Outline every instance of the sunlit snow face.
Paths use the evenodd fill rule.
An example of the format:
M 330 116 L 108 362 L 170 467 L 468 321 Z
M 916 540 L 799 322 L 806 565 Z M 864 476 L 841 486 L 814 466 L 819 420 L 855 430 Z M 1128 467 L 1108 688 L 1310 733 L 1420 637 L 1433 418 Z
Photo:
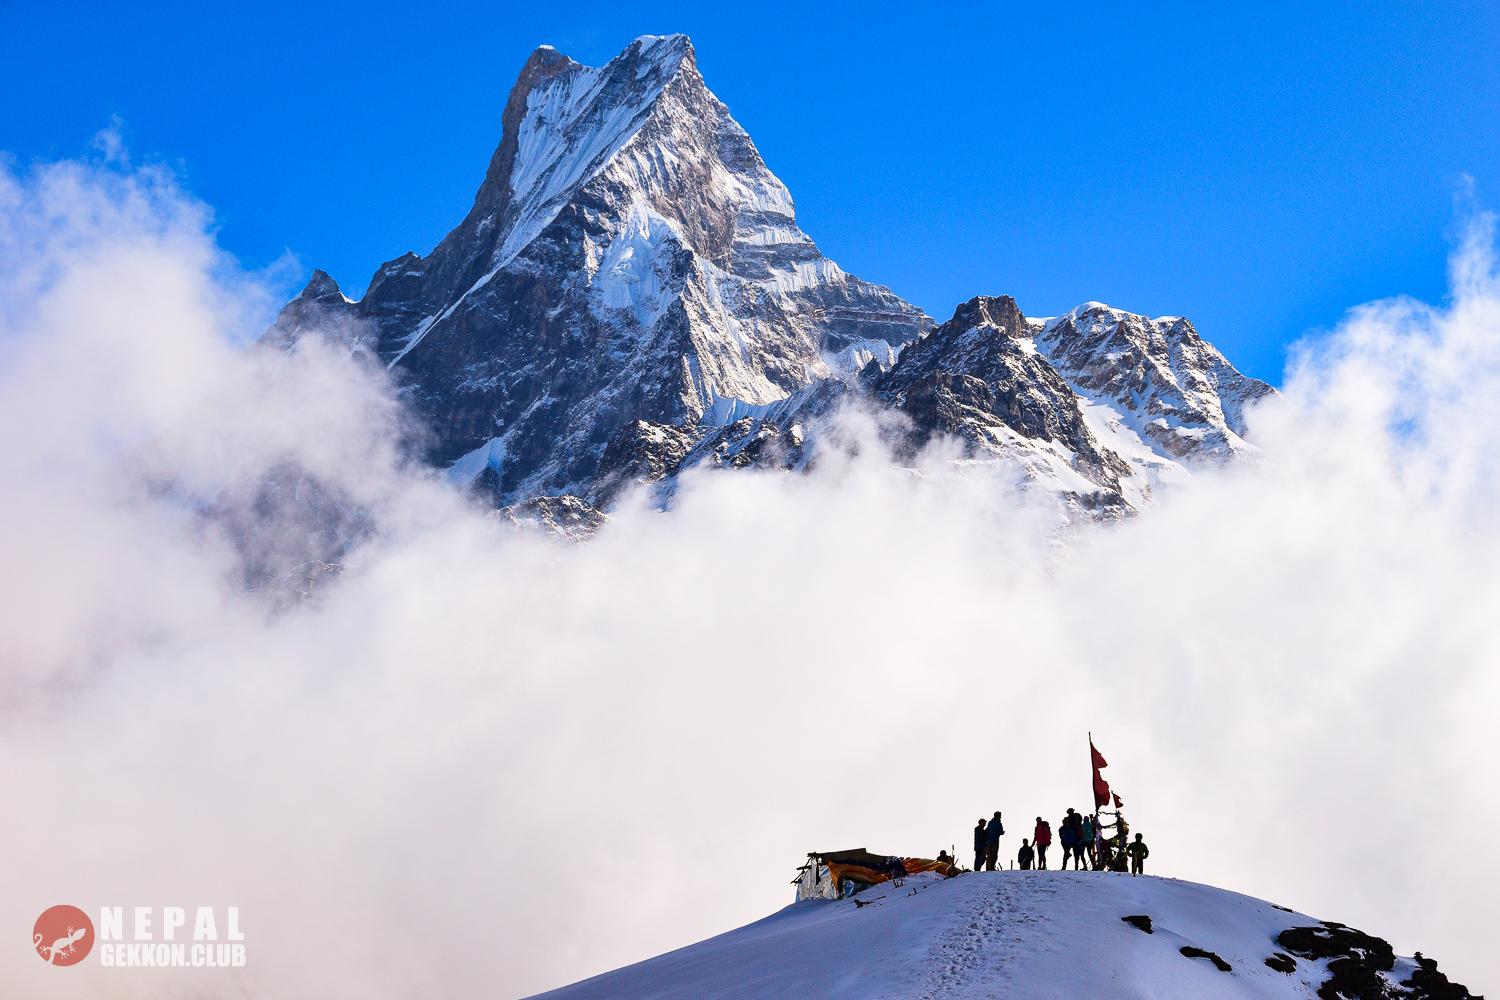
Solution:
M 0 178 L 0 544 L 7 566 L 0 602 L 2 793 L 37 822 L 5 825 L 6 899 L 108 903 L 182 898 L 238 906 L 258 946 L 241 982 L 253 993 L 282 996 L 520 993 L 576 978 L 757 917 L 788 900 L 790 871 L 807 851 L 855 846 L 926 857 L 965 841 L 975 815 L 1060 816 L 1087 803 L 1090 729 L 1158 871 L 1227 886 L 1387 935 L 1401 950 L 1431 949 L 1460 981 L 1496 978 L 1480 913 L 1498 879 L 1492 852 L 1473 851 L 1462 866 L 1432 863 L 1431 851 L 1472 844 L 1498 820 L 1482 767 L 1496 710 L 1500 433 L 1500 296 L 1485 217 L 1455 254 L 1452 304 L 1383 303 L 1356 310 L 1336 333 L 1298 352 L 1282 398 L 1251 421 L 1262 456 L 1252 469 L 1202 474 L 1126 524 L 1058 536 L 1055 519 L 938 448 L 914 475 L 886 462 L 868 417 L 851 411 L 841 432 L 864 446 L 803 476 L 743 473 L 689 477 L 668 514 L 629 501 L 594 542 L 574 546 L 504 528 L 430 474 L 401 467 L 390 445 L 402 417 L 378 381 L 311 337 L 295 355 L 246 350 L 274 297 L 215 250 L 204 212 L 161 177 L 70 163 Z M 318 597 L 279 616 L 237 586 L 234 551 L 198 513 L 207 498 L 248 492 L 266 471 L 294 462 L 372 512 L 377 530 Z M 203 985 L 179 970 L 140 986 L 186 994 Z M 23 949 L 0 959 L 0 980 L 34 974 Z

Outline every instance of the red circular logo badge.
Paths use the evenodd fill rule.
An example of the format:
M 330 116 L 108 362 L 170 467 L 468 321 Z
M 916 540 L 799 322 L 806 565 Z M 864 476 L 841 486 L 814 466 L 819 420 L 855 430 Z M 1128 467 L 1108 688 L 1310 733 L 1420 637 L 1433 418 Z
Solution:
M 34 924 L 33 945 L 38 955 L 50 964 L 60 966 L 70 966 L 83 960 L 91 951 L 94 939 L 94 927 L 88 915 L 81 909 L 68 905 L 56 905 L 43 912 Z

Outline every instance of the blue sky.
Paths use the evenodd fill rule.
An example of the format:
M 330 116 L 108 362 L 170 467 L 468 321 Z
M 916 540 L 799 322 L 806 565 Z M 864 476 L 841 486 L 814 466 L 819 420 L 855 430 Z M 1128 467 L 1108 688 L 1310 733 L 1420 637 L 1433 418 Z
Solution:
M 168 162 L 218 214 L 221 243 L 252 267 L 290 252 L 359 291 L 379 263 L 411 248 L 423 254 L 465 213 L 498 137 L 502 102 L 528 52 L 545 41 L 585 63 L 600 64 L 642 32 L 691 34 L 703 73 L 793 192 L 804 228 L 849 271 L 890 286 L 941 319 L 973 293 L 1013 293 L 1028 314 L 1047 315 L 1092 298 L 1140 312 L 1186 314 L 1245 371 L 1278 380 L 1287 342 L 1336 321 L 1347 306 L 1399 292 L 1440 299 L 1456 194 L 1471 175 L 1481 203 L 1500 198 L 1500 5 L 1479 2 L 1250 5 L 1235 13 L 1204 2 L 1042 12 L 1035 5 L 862 6 L 742 4 L 354 4 L 157 5 L 8 3 L 0 7 L 0 65 L 7 67 L 0 146 L 22 161 L 80 155 L 95 132 L 118 115 L 134 156 Z

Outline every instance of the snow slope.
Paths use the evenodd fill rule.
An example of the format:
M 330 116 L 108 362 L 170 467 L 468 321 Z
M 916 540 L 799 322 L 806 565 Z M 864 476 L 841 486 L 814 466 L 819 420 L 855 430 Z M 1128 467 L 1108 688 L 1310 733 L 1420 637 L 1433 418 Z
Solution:
M 554 1000 L 606 998 L 761 998 L 772 997 L 883 998 L 1002 997 L 1016 1000 L 1064 998 L 1309 998 L 1328 979 L 1327 960 L 1298 959 L 1292 973 L 1277 972 L 1264 959 L 1284 950 L 1273 938 L 1287 928 L 1319 924 L 1316 919 L 1244 895 L 1174 879 L 1089 872 L 1027 872 L 969 873 L 947 881 L 929 875 L 909 878 L 903 887 L 876 886 L 856 898 L 880 900 L 875 906 L 856 907 L 854 900 L 798 902 L 760 921 L 685 948 L 544 994 Z M 1397 959 L 1394 969 L 1380 976 L 1391 997 L 1410 995 L 1399 985 L 1417 966 L 1409 959 Z M 1218 954 L 1232 969 L 1222 973 L 1210 959 L 1184 957 L 1184 945 Z M 1152 917 L 1153 932 L 1148 934 L 1120 919 L 1137 913 Z

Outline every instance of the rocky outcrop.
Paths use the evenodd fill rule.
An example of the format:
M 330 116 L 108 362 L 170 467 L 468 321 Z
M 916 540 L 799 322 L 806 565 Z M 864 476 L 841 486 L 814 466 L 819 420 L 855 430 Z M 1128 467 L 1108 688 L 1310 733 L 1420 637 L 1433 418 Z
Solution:
M 1232 965 L 1215 952 L 1206 950 L 1195 946 L 1188 945 L 1180 947 L 1179 951 L 1184 957 L 1208 960 L 1219 972 L 1228 973 L 1233 971 Z
M 1029 466 L 1034 474 L 1055 479 L 1063 489 L 1119 495 L 1121 475 L 1130 475 L 1129 463 L 1101 446 L 1085 423 L 1078 398 L 1068 384 L 1036 350 L 1030 340 L 1028 323 L 1011 297 L 978 297 L 960 306 L 951 319 L 921 341 L 904 350 L 896 366 L 872 379 L 872 391 L 878 398 L 910 416 L 918 445 L 937 433 L 961 439 L 971 451 L 1004 455 Z
M 504 521 L 521 528 L 539 529 L 547 534 L 571 541 L 583 541 L 590 537 L 608 520 L 608 516 L 578 497 L 565 495 L 556 497 L 539 497 L 497 511 L 496 515 Z
M 623 428 L 606 448 L 601 463 L 601 474 L 589 497 L 598 505 L 607 506 L 624 490 L 633 486 L 645 486 L 658 483 L 675 474 L 703 435 L 701 429 L 637 420 Z
M 1165 456 L 1175 460 L 1222 461 L 1248 454 L 1246 412 L 1250 405 L 1274 392 L 1267 384 L 1240 374 L 1215 348 L 1202 339 L 1189 321 L 1178 316 L 1150 319 L 1091 301 L 1056 319 L 1040 321 L 1033 328 L 1037 347 L 1080 394 L 1106 403 L 1126 418 L 1127 425 Z
M 1398 964 L 1394 949 L 1384 940 L 1331 920 L 1317 925 L 1293 927 L 1280 931 L 1275 942 L 1292 955 L 1315 961 L 1326 961 L 1327 976 L 1316 993 L 1321 1000 L 1471 1000 L 1470 992 L 1438 972 L 1436 963 L 1418 953 L 1409 964 L 1414 967 L 1410 975 L 1399 981 L 1394 974 Z

